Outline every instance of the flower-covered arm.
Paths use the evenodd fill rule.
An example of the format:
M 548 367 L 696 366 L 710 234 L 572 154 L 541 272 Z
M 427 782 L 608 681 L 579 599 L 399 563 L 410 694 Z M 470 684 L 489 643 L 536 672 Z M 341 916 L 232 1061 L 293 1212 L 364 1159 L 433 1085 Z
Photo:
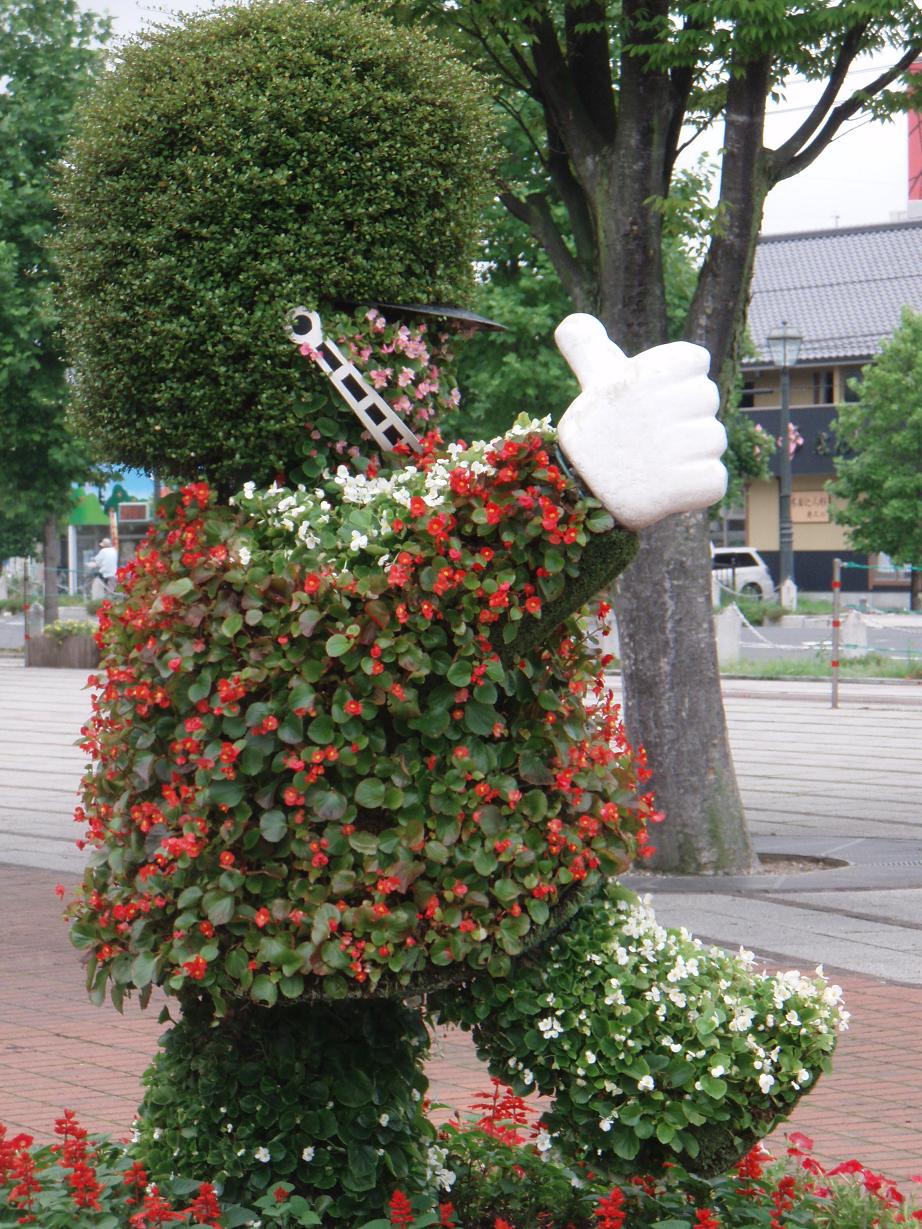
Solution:
M 720 458 L 726 446 L 725 430 L 715 417 L 719 400 L 718 389 L 708 378 L 709 356 L 703 348 L 682 342 L 659 346 L 629 360 L 609 338 L 600 322 L 590 315 L 576 314 L 567 317 L 556 330 L 556 341 L 583 389 L 560 421 L 558 440 L 566 464 L 613 517 L 610 532 L 589 534 L 575 574 L 569 575 L 566 589 L 544 607 L 541 619 L 517 637 L 514 647 L 517 653 L 543 642 L 567 615 L 583 606 L 627 566 L 637 549 L 633 533 L 670 514 L 706 508 L 724 496 L 728 476 Z

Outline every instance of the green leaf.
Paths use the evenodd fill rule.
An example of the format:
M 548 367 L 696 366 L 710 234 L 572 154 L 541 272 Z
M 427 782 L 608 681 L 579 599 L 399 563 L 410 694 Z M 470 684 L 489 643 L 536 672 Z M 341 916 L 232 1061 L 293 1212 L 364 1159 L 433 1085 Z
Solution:
M 704 1074 L 699 1077 L 702 1088 L 708 1096 L 715 1100 L 719 1100 L 723 1098 L 727 1091 L 727 1083 L 722 1079 L 706 1074 Z
M 472 675 L 472 665 L 470 661 L 463 659 L 454 663 L 447 672 L 447 681 L 457 687 L 465 687 L 470 683 Z
M 528 792 L 521 801 L 521 806 L 525 813 L 533 822 L 537 823 L 544 819 L 548 810 L 548 802 L 545 794 L 542 790 L 535 789 Z
M 292 688 L 289 697 L 289 708 L 293 710 L 302 708 L 308 709 L 313 705 L 316 695 L 314 688 L 311 685 L 304 682 L 297 682 Z
M 377 851 L 378 845 L 377 838 L 374 833 L 358 830 L 348 836 L 349 845 L 358 852 L 364 855 L 369 855 L 373 854 Z
M 347 808 L 347 800 L 342 794 L 334 790 L 325 790 L 313 795 L 308 799 L 311 811 L 316 818 L 323 821 L 334 821 L 340 819 L 344 814 Z
M 475 700 L 469 700 L 464 707 L 464 713 L 463 724 L 466 729 L 473 733 L 481 735 L 490 735 L 497 719 L 497 715 L 494 709 Z
M 254 978 L 250 991 L 250 997 L 255 1001 L 269 1007 L 274 1006 L 278 998 L 278 986 L 267 975 L 261 974 Z
M 320 715 L 312 720 L 307 727 L 307 736 L 314 744 L 325 745 L 331 743 L 335 736 L 335 728 L 331 718 L 325 715 Z
M 381 807 L 384 801 L 387 788 L 385 782 L 377 778 L 366 778 L 360 782 L 355 791 L 355 801 L 359 806 L 370 809 L 376 809 Z
M 146 986 L 152 981 L 156 965 L 156 958 L 154 954 L 142 952 L 133 959 L 131 966 L 131 980 L 135 986 L 140 987 Z
M 497 900 L 504 905 L 512 902 L 521 894 L 521 885 L 515 881 L 510 879 L 500 879 L 492 884 L 492 891 Z
M 288 832 L 288 824 L 286 814 L 280 810 L 271 810 L 263 813 L 260 818 L 259 825 L 260 831 L 266 840 L 275 843 L 281 841 Z
M 190 592 L 195 588 L 194 583 L 189 577 L 181 577 L 167 584 L 162 591 L 165 595 L 180 597 Z
M 348 652 L 351 646 L 351 641 L 345 636 L 341 634 L 334 634 L 327 639 L 325 646 L 325 650 L 328 656 L 335 658 L 339 657 Z
M 224 925 L 231 921 L 236 909 L 236 900 L 233 895 L 221 893 L 210 893 L 205 903 L 206 915 L 214 925 Z
M 224 619 L 221 625 L 221 634 L 229 638 L 233 638 L 243 627 L 243 617 L 239 612 L 235 612 Z
M 236 806 L 244 796 L 244 786 L 238 781 L 223 780 L 211 783 L 208 788 L 210 800 L 216 805 Z

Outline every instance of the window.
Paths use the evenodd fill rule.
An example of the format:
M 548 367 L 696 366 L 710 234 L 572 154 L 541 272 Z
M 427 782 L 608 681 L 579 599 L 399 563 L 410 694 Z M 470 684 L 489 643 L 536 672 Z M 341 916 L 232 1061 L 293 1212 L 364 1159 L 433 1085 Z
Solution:
M 834 373 L 832 369 L 825 369 L 813 371 L 813 405 L 830 405 L 835 403 L 834 390 Z
M 755 405 L 755 382 L 751 379 L 746 379 L 743 383 L 740 402 L 740 408 L 745 409 L 752 409 Z
M 854 389 L 848 386 L 854 381 L 860 383 L 863 378 L 863 367 L 851 366 L 842 368 L 843 392 L 843 398 L 846 403 L 858 403 L 861 399 L 861 392 L 860 388 Z

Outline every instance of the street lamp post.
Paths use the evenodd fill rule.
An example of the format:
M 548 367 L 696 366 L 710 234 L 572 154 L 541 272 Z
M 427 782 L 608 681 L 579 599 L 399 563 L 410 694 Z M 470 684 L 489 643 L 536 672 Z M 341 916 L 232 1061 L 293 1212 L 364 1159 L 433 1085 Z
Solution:
M 791 484 L 790 415 L 790 369 L 796 365 L 803 339 L 796 329 L 783 322 L 779 328 L 767 336 L 766 342 L 774 364 L 780 371 L 780 407 L 781 411 L 779 469 L 779 587 L 784 602 L 785 591 L 790 591 L 794 587 L 793 550 L 793 528 L 791 516 Z

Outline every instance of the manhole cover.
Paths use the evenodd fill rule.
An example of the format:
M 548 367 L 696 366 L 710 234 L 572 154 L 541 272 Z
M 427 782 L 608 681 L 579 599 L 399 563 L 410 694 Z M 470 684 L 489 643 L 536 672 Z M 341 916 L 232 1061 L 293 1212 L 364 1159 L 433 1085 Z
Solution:
M 838 869 L 850 866 L 848 861 L 831 857 L 778 853 L 758 854 L 759 866 L 757 873 L 764 874 L 789 874 L 806 873 L 819 870 Z

